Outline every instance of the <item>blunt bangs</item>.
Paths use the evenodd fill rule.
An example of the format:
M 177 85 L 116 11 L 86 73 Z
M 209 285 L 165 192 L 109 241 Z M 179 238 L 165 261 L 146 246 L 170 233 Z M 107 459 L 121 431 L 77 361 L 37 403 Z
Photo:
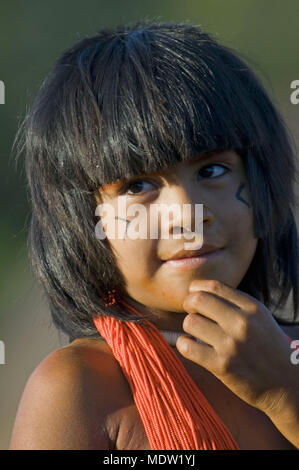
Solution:
M 56 91 L 50 117 L 48 106 L 38 112 L 41 122 L 53 123 L 52 144 L 58 143 L 61 150 L 60 159 L 56 163 L 63 167 L 62 184 L 68 185 L 70 180 L 77 189 L 93 189 L 121 178 L 129 178 L 141 173 L 161 171 L 170 166 L 198 155 L 213 150 L 258 148 L 268 133 L 263 118 L 271 106 L 263 92 L 261 85 L 243 62 L 226 47 L 215 45 L 208 35 L 191 26 L 178 27 L 172 36 L 172 25 L 160 26 L 139 24 L 137 31 L 134 27 L 120 28 L 105 40 L 105 33 L 100 33 L 91 40 L 85 39 L 77 46 L 78 53 L 72 49 L 64 54 L 57 64 L 49 80 Z M 66 127 L 68 132 L 60 133 Z

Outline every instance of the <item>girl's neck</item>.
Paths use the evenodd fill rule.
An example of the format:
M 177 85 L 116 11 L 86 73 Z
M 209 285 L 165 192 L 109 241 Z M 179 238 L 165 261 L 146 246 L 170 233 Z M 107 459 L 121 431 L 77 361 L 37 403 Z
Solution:
M 187 333 L 183 330 L 182 325 L 184 319 L 187 313 L 173 312 L 162 312 L 157 310 L 151 309 L 139 303 L 131 298 L 125 298 L 125 302 L 130 305 L 141 313 L 145 313 L 146 314 L 151 313 L 153 317 L 149 321 L 153 323 L 163 336 L 167 342 L 170 346 L 175 348 L 177 339 L 180 336 L 188 336 L 199 342 L 202 342 L 198 339 L 193 337 Z
M 183 321 L 187 313 L 185 312 L 178 312 L 164 311 L 144 306 L 146 305 L 141 304 L 132 298 L 130 297 L 124 298 L 125 302 L 130 305 L 142 314 L 148 314 L 152 316 L 148 320 L 155 325 L 160 331 L 166 331 L 170 333 L 175 333 L 177 337 L 180 335 L 186 334 L 182 327 Z M 171 336 L 174 338 L 174 335 Z

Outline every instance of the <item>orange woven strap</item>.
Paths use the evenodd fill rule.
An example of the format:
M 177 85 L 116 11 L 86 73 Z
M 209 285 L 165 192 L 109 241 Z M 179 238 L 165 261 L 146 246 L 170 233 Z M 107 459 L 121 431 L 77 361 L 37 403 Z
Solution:
M 130 322 L 123 322 L 107 316 L 101 316 L 94 319 L 94 323 L 101 336 L 105 338 L 127 379 L 131 389 L 135 403 L 143 423 L 152 450 L 202 450 L 239 449 L 237 444 L 229 431 L 190 376 L 177 356 L 156 327 L 152 323 L 145 321 L 146 327 Z M 139 314 L 133 307 L 124 302 L 126 307 Z

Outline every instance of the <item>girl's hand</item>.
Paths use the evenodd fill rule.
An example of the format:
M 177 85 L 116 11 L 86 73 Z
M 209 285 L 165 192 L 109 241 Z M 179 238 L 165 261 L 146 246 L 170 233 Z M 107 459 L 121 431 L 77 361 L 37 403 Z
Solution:
M 182 305 L 188 314 L 184 319 L 183 328 L 187 333 L 203 341 L 208 344 L 197 343 L 194 339 L 184 336 L 180 336 L 177 341 L 176 346 L 179 352 L 185 357 L 207 369 L 226 385 L 233 392 L 247 403 L 261 410 L 269 416 L 279 413 L 290 396 L 294 394 L 299 388 L 299 379 L 298 368 L 293 365 L 290 359 L 291 351 L 289 341 L 272 316 L 271 312 L 261 302 L 250 296 L 219 281 L 211 280 L 198 280 L 191 282 L 189 288 L 189 294 Z

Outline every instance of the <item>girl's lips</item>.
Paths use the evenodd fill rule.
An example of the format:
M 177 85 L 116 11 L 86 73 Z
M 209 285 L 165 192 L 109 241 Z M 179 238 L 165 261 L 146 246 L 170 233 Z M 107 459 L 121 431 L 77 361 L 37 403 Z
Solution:
M 188 270 L 197 268 L 215 259 L 222 254 L 224 248 L 222 248 L 212 252 L 206 253 L 199 256 L 166 261 L 162 264 L 170 268 L 185 270 Z

